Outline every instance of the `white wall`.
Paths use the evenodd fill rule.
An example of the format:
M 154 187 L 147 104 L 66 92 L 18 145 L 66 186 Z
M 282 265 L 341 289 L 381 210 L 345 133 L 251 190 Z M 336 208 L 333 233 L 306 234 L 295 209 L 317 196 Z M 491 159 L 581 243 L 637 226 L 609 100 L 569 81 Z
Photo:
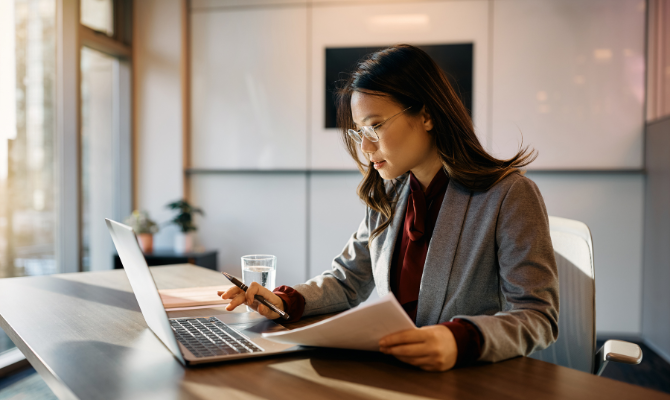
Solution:
M 134 2 L 134 39 L 133 50 L 135 97 L 136 175 L 136 208 L 148 210 L 152 218 L 158 222 L 168 221 L 172 214 L 165 208 L 165 204 L 182 197 L 182 155 L 180 63 L 181 51 L 180 0 L 143 0 Z M 155 237 L 154 247 L 159 248 L 172 248 L 175 227 L 171 226 L 160 231 Z
M 193 202 L 204 209 L 207 215 L 199 220 L 200 227 L 198 234 L 201 243 L 208 249 L 217 249 L 219 253 L 219 269 L 241 276 L 240 256 L 251 254 L 272 254 L 277 256 L 277 270 L 276 281 L 277 285 L 293 285 L 304 281 L 306 274 L 306 206 L 307 200 L 305 175 L 290 173 L 270 173 L 255 175 L 243 173 L 221 174 L 205 174 L 195 176 L 192 181 Z
M 307 79 L 307 12 L 305 7 L 235 9 L 224 12 L 198 12 L 192 14 L 192 50 L 192 164 L 194 168 L 303 169 L 307 167 Z
M 335 129 L 324 129 L 324 51 L 325 47 L 383 46 L 396 43 L 427 44 L 474 43 L 473 118 L 478 137 L 488 149 L 503 157 L 513 155 L 522 139 L 539 151 L 539 157 L 529 169 L 642 169 L 644 114 L 645 2 L 640 0 L 511 0 L 377 1 L 371 2 L 331 1 L 323 2 L 264 0 L 243 3 L 229 0 L 196 1 L 192 8 L 193 148 L 194 166 L 205 168 L 252 168 L 269 169 L 296 168 L 345 170 L 355 168 L 345 153 L 331 151 L 341 142 Z
M 479 9 L 484 11 L 486 36 L 479 45 L 493 46 L 474 62 L 476 70 L 484 64 L 488 85 L 478 91 L 484 112 L 477 127 L 480 136 L 497 154 L 509 154 L 519 142 L 517 124 L 524 132 L 524 143 L 540 149 L 539 169 L 611 169 L 615 172 L 530 172 L 528 176 L 539 184 L 550 214 L 584 221 L 593 229 L 597 283 L 597 327 L 600 332 L 636 334 L 640 332 L 643 174 L 621 171 L 642 166 L 642 104 L 635 100 L 642 50 L 643 13 L 634 2 L 616 1 L 605 11 L 603 0 L 489 1 L 371 1 L 362 6 L 347 1 L 312 2 L 265 0 L 251 2 L 202 0 L 192 2 L 193 37 L 202 43 L 193 44 L 194 93 L 208 100 L 193 110 L 194 165 L 230 171 L 193 176 L 192 196 L 208 215 L 199 221 L 201 238 L 206 247 L 219 249 L 220 268 L 233 271 L 239 268 L 239 256 L 251 252 L 275 252 L 279 257 L 279 283 L 293 283 L 326 269 L 362 219 L 363 208 L 354 191 L 361 176 L 354 172 L 275 172 L 241 173 L 235 169 L 352 168 L 340 144 L 318 130 L 321 108 L 314 87 L 319 69 L 317 43 L 327 42 L 319 31 L 332 14 L 323 10 L 341 11 L 372 10 L 382 15 L 402 10 L 451 9 Z M 179 26 L 177 2 L 136 2 L 136 17 L 147 21 L 139 34 L 146 39 L 136 72 L 143 94 L 138 100 L 138 122 L 140 139 L 139 204 L 161 218 L 163 204 L 181 194 L 179 95 Z M 268 47 L 276 40 L 290 38 L 296 71 L 306 71 L 268 79 L 263 65 L 282 55 Z M 280 142 L 284 134 L 293 147 L 271 146 L 269 151 L 278 151 L 268 164 L 261 155 L 268 143 Z M 225 77 L 228 65 L 234 71 L 245 71 L 244 62 L 252 79 Z M 630 32 L 625 41 L 615 41 L 598 32 Z M 535 50 L 539 48 L 559 50 L 560 58 L 553 61 Z M 573 115 L 581 110 L 594 111 L 593 105 L 603 107 L 600 114 Z M 237 113 L 229 113 L 235 99 L 247 105 Z M 289 86 L 306 97 L 282 96 Z M 288 20 L 267 22 L 273 14 L 287 16 Z M 443 20 L 439 10 L 430 15 L 436 24 Z M 294 119 L 282 120 L 275 110 L 281 110 Z M 168 234 L 163 234 L 158 243 L 170 245 Z M 610 80 L 624 85 L 607 89 Z M 288 70 L 283 59 L 277 59 L 279 67 Z M 228 60 L 243 48 L 240 59 Z M 264 26 L 273 26 L 269 40 Z M 239 33 L 228 32 L 231 26 L 239 26 Z M 254 128 L 244 132 L 244 120 Z M 437 43 L 440 37 L 432 37 L 425 42 Z M 411 39 L 421 43 L 420 33 Z M 610 114 L 625 120 L 607 119 Z M 314 25 L 318 16 L 324 24 Z M 590 59 L 577 58 L 582 52 Z M 612 47 L 621 42 L 627 47 Z M 535 21 L 522 20 L 531 15 Z
M 530 144 L 539 151 L 539 156 L 529 169 L 642 169 L 644 117 L 645 9 L 643 0 L 503 0 L 493 2 L 492 121 L 492 142 L 495 155 L 511 156 L 518 148 L 522 132 L 524 144 Z
M 640 173 L 550 173 L 530 172 L 526 175 L 536 182 L 543 196 L 550 215 L 579 220 L 587 224 L 591 230 L 593 240 L 596 284 L 596 327 L 598 332 L 608 333 L 639 334 L 641 329 L 642 287 L 642 244 L 644 197 L 644 175 Z

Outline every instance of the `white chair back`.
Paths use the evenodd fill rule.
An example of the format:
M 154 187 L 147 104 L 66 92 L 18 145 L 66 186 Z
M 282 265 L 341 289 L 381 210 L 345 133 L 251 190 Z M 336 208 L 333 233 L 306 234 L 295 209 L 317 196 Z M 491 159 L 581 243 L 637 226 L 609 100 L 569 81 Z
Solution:
M 559 312 L 559 339 L 547 349 L 533 353 L 530 357 L 589 373 L 593 373 L 596 346 L 595 325 L 595 280 L 592 239 L 590 231 L 587 225 L 578 221 L 549 216 L 550 232 L 558 269 L 560 301 Z

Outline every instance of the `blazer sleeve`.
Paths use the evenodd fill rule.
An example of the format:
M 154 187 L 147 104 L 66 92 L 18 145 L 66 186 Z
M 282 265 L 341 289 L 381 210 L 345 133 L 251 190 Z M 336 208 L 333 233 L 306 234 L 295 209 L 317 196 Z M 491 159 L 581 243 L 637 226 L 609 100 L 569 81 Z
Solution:
M 496 225 L 496 244 L 499 267 L 499 289 L 503 310 L 493 315 L 454 317 L 465 319 L 476 325 L 480 331 L 484 340 L 480 361 L 494 362 L 522 355 L 528 355 L 535 351 L 546 348 L 558 339 L 559 292 L 558 273 L 551 240 L 547 212 L 541 195 L 537 186 L 529 179 L 524 177 L 515 181 L 508 190 L 501 204 Z
M 350 238 L 341 253 L 333 260 L 331 270 L 328 270 L 304 283 L 292 287 L 305 297 L 305 309 L 304 316 L 334 312 L 348 309 L 356 306 L 368 298 L 375 286 L 371 264 L 370 252 L 368 248 L 368 243 L 370 231 L 370 211 L 368 207 L 365 216 L 358 229 Z

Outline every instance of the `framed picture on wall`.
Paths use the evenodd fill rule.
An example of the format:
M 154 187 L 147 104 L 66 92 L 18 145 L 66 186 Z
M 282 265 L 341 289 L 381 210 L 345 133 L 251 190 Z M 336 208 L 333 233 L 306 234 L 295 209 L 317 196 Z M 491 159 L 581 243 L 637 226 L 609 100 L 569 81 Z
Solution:
M 337 88 L 345 84 L 351 73 L 356 67 L 358 63 L 366 59 L 370 54 L 389 46 L 382 46 L 378 47 L 331 47 L 325 48 L 325 69 L 324 128 L 336 128 L 336 117 L 335 94 Z M 445 73 L 451 84 L 472 116 L 473 80 L 473 43 L 454 44 L 417 45 L 432 57 Z

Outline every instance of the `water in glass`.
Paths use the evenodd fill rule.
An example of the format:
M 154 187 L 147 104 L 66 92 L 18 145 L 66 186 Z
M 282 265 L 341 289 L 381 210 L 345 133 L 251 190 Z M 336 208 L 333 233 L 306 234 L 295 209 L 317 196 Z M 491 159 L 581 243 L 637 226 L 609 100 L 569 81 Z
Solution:
M 243 280 L 246 285 L 250 285 L 251 282 L 256 282 L 260 283 L 264 287 L 273 290 L 275 286 L 275 268 L 268 266 L 244 266 L 243 271 Z

